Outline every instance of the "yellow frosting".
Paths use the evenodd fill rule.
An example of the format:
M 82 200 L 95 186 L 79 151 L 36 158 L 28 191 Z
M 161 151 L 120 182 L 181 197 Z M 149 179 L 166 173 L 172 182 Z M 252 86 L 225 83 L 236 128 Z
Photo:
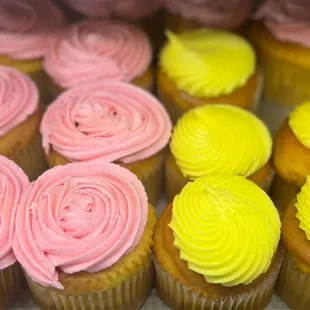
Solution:
M 294 111 L 290 114 L 289 119 L 289 125 L 294 134 L 297 138 L 305 147 L 310 149 L 310 102 L 306 102 L 296 107 Z
M 265 125 L 252 113 L 237 107 L 226 105 L 215 104 L 213 105 L 207 105 L 190 110 L 179 120 L 173 132 L 170 147 L 172 153 L 178 165 L 184 176 L 192 180 L 211 173 L 228 173 L 242 175 L 248 177 L 265 165 L 271 156 L 272 148 L 272 140 L 269 132 Z
M 232 93 L 236 89 L 245 85 L 256 69 L 256 60 L 254 51 L 248 42 L 239 35 L 222 30 L 208 28 L 204 28 L 177 35 L 171 32 L 167 32 L 168 42 L 161 52 L 160 59 L 160 65 L 162 69 L 177 86 L 180 89 L 195 97 L 204 97 L 211 98 Z
M 302 188 L 300 193 L 297 196 L 297 201 L 295 205 L 297 209 L 296 217 L 298 218 L 300 222 L 300 226 L 299 226 L 305 233 L 308 240 L 310 240 L 310 176 L 307 176 L 307 178 L 306 182 Z
M 234 286 L 240 284 L 249 284 L 268 269 L 278 245 L 281 225 L 278 213 L 268 195 L 256 185 L 243 177 L 223 174 L 213 174 L 196 180 L 187 184 L 183 189 L 180 195 L 176 196 L 173 202 L 173 213 L 170 225 L 174 233 L 175 240 L 174 244 L 180 251 L 180 258 L 188 263 L 188 268 L 204 276 L 208 283 L 222 284 L 224 286 Z

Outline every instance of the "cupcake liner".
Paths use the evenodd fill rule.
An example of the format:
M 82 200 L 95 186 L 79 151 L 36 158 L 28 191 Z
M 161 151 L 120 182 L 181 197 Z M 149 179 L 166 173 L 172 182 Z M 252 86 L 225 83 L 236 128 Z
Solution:
M 22 271 L 20 266 L 18 263 L 14 263 L 14 264 L 0 271 L 0 309 L 5 309 L 9 307 L 13 303 L 17 300 L 26 289 L 27 285 Z
M 292 309 L 310 309 L 310 289 L 309 291 L 310 283 L 310 275 L 302 272 L 298 267 L 298 266 L 288 253 L 285 253 L 282 267 L 280 272 L 278 281 L 276 287 L 276 291 L 284 302 Z
M 262 309 L 270 302 L 274 288 L 280 269 L 283 256 L 280 249 L 272 269 L 268 272 L 268 276 L 263 279 L 261 283 L 258 284 L 256 288 L 244 293 L 223 297 L 206 297 L 195 291 L 185 284 L 171 276 L 154 258 L 154 260 L 156 275 L 156 285 L 157 291 L 161 299 L 169 306 L 173 309 L 187 309 L 198 310 L 215 309 L 219 310 L 244 309 Z
M 190 20 L 186 19 L 179 15 L 177 15 L 167 12 L 165 12 L 165 24 L 166 28 L 176 33 L 179 33 L 185 31 L 197 29 L 203 27 L 200 23 L 194 20 Z

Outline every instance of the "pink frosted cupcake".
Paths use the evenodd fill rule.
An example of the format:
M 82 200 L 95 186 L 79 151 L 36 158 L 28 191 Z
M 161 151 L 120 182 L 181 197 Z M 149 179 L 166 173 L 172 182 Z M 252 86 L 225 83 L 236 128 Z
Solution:
M 78 86 L 86 82 L 102 80 L 124 81 L 131 82 L 149 90 L 153 87 L 153 74 L 151 69 L 152 51 L 151 45 L 146 35 L 138 28 L 129 24 L 117 21 L 87 20 L 71 26 L 58 40 L 54 40 L 50 45 L 45 59 L 44 66 L 45 70 L 51 78 L 51 82 L 55 93 L 59 93 L 63 90 Z
M 71 162 L 90 162 L 90 161 L 119 163 L 135 173 L 145 186 L 150 202 L 155 204 L 159 197 L 162 189 L 163 167 L 165 154 L 164 150 L 170 138 L 172 126 L 168 114 L 158 100 L 147 92 L 140 88 L 130 84 L 121 82 L 104 82 L 100 83 L 92 83 L 66 91 L 55 100 L 48 108 L 44 115 L 41 125 L 41 132 L 43 140 L 43 146 L 46 152 L 50 167 Z
M 26 288 L 26 284 L 21 270 L 12 249 L 12 241 L 14 230 L 14 223 L 15 213 L 22 193 L 29 184 L 28 178 L 20 168 L 15 163 L 0 155 L 0 194 L 0 259 L 0 309 L 7 309 L 23 292 Z
M 110 163 L 75 163 L 50 169 L 29 186 L 22 196 L 16 215 L 13 248 L 15 255 L 23 268 L 34 300 L 44 309 L 138 309 L 144 302 L 152 290 L 153 280 L 153 269 L 151 256 L 152 238 L 156 220 L 155 209 L 148 203 L 144 188 L 136 176 L 126 169 Z
M 0 48 L 0 64 L 12 66 L 29 75 L 37 82 L 41 93 L 47 96 L 46 87 L 46 79 L 44 76 L 42 68 L 42 57 L 45 55 L 48 42 L 55 34 L 55 30 L 66 23 L 66 19 L 62 12 L 55 5 L 52 1 L 48 0 L 2 0 L 0 3 L 0 39 L 1 43 Z
M 178 32 L 204 26 L 217 28 L 221 28 L 230 30 L 239 29 L 249 16 L 254 8 L 254 0 L 237 0 L 233 1 L 225 0 L 164 0 L 164 5 L 167 11 L 166 20 L 166 25 L 171 31 Z

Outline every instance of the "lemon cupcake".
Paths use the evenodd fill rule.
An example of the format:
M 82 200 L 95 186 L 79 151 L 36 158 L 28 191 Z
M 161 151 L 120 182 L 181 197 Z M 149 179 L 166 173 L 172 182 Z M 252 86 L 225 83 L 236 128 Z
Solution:
M 22 196 L 16 215 L 13 249 L 17 259 L 24 269 L 30 290 L 35 301 L 42 309 L 138 309 L 150 294 L 153 282 L 153 268 L 151 258 L 152 237 L 156 219 L 154 207 L 148 205 L 147 196 L 142 184 L 135 175 L 126 169 L 110 163 L 75 163 L 64 166 L 59 166 L 47 171 L 28 187 Z
M 199 106 L 211 103 L 227 103 L 247 109 L 255 109 L 259 99 L 261 82 L 260 75 L 256 67 L 256 60 L 254 51 L 248 42 L 243 38 L 235 34 L 221 30 L 206 28 L 183 33 L 179 36 L 170 32 L 167 33 L 168 41 L 164 47 L 160 55 L 157 79 L 158 94 L 161 100 L 166 107 L 174 123 L 185 112 L 190 109 Z
M 258 56 L 264 75 L 265 82 L 264 89 L 264 103 L 261 107 L 261 113 L 271 129 L 274 133 L 280 128 L 283 122 L 292 109 L 302 101 L 310 99 L 310 91 L 309 87 L 310 79 L 310 46 L 309 42 L 310 28 L 309 22 L 310 14 L 310 2 L 306 1 L 286 0 L 282 1 L 274 0 L 263 1 L 256 15 L 256 19 L 249 31 L 249 38 L 257 50 Z
M 166 209 L 156 225 L 154 235 L 154 252 L 156 276 L 156 285 L 159 296 L 173 309 L 226 309 L 263 309 L 269 302 L 271 298 L 282 260 L 282 250 L 277 251 L 281 226 L 279 216 L 277 211 L 267 194 L 252 182 L 243 177 L 223 174 L 212 174 L 187 184 L 182 191 Z
M 151 66 L 152 54 L 152 47 L 146 35 L 143 31 L 132 25 L 118 21 L 96 20 L 86 20 L 79 23 L 71 25 L 63 35 L 49 45 L 48 51 L 44 63 L 44 68 L 50 77 L 51 87 L 55 96 L 66 89 L 72 88 L 88 82 L 102 80 L 124 81 L 133 83 L 148 90 L 153 90 L 153 74 Z
M 281 241 L 286 251 L 277 286 L 277 292 L 286 304 L 292 309 L 308 309 L 310 306 L 310 298 L 308 288 L 310 284 L 310 230 L 309 226 L 310 192 L 310 178 L 308 175 L 306 182 L 295 200 L 289 203 L 289 205 L 284 214 L 282 222 L 282 236 Z
M 100 83 L 93 83 L 64 92 L 58 99 L 49 106 L 43 117 L 41 125 L 41 132 L 43 139 L 43 146 L 46 152 L 50 167 L 71 162 L 87 162 L 91 161 L 119 163 L 135 173 L 145 186 L 150 202 L 155 204 L 161 194 L 165 153 L 165 147 L 169 142 L 172 126 L 168 115 L 158 100 L 150 94 L 142 89 L 133 85 L 121 82 L 104 82 Z
M 48 0 L 40 1 L 42 0 L 2 0 L 0 4 L 0 39 L 1 43 L 0 50 L 0 65 L 5 65 L 14 67 L 30 76 L 38 85 L 42 99 L 46 104 L 49 99 L 47 84 L 47 80 L 42 68 L 42 59 L 46 52 L 48 41 L 56 35 L 56 29 L 67 23 L 64 15 L 56 5 L 52 1 Z
M 276 171 L 276 175 L 271 190 L 271 195 L 279 211 L 283 212 L 296 195 L 300 190 L 301 186 L 305 183 L 307 175 L 310 175 L 310 102 L 305 102 L 297 107 L 294 111 L 290 113 L 288 120 L 285 122 L 275 138 L 273 159 L 273 163 Z
M 272 151 L 272 140 L 267 128 L 254 114 L 243 109 L 227 105 L 218 104 L 214 105 L 210 105 L 199 107 L 188 112 L 179 120 L 174 130 L 170 144 L 171 153 L 167 156 L 166 163 L 165 177 L 166 181 L 166 191 L 169 203 L 175 197 L 188 182 L 200 177 L 213 173 L 227 173 L 246 176 L 253 181 L 267 192 L 273 176 L 273 171 L 269 161 Z
M 19 264 L 17 262 L 12 249 L 12 241 L 14 230 L 14 223 L 15 213 L 21 196 L 23 192 L 29 184 L 29 180 L 22 170 L 12 161 L 0 155 L 0 179 L 1 177 L 0 188 L 1 195 L 0 204 L 0 274 L 0 309 L 8 309 L 9 306 L 16 301 L 21 294 L 26 290 L 26 282 Z

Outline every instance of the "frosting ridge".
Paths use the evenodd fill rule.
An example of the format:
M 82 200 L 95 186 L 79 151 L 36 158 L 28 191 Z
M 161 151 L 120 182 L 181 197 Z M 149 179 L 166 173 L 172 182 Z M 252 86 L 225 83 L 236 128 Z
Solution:
M 180 251 L 180 258 L 186 261 L 189 269 L 203 275 L 207 282 L 227 286 L 235 286 L 241 284 L 248 284 L 267 271 L 277 248 L 280 237 L 280 229 L 281 225 L 278 213 L 271 200 L 265 192 L 252 182 L 243 177 L 223 174 L 213 174 L 198 179 L 187 184 L 173 202 L 172 220 L 170 224 L 175 237 L 174 244 Z
M 185 91 L 192 96 L 201 97 L 215 97 L 232 93 L 236 89 L 245 85 L 250 77 L 255 73 L 256 67 L 256 60 L 254 51 L 248 42 L 239 35 L 221 30 L 208 28 L 202 28 L 197 30 L 186 32 L 178 35 L 171 32 L 167 32 L 168 42 L 161 52 L 160 59 L 160 64 L 161 68 L 176 85 L 181 90 Z
M 193 109 L 184 114 L 175 127 L 172 136 L 170 147 L 172 153 L 178 165 L 184 176 L 192 180 L 213 173 L 229 173 L 248 177 L 264 166 L 270 158 L 272 150 L 272 140 L 269 132 L 267 128 L 260 119 L 250 112 L 230 105 L 214 104 L 211 104 Z

